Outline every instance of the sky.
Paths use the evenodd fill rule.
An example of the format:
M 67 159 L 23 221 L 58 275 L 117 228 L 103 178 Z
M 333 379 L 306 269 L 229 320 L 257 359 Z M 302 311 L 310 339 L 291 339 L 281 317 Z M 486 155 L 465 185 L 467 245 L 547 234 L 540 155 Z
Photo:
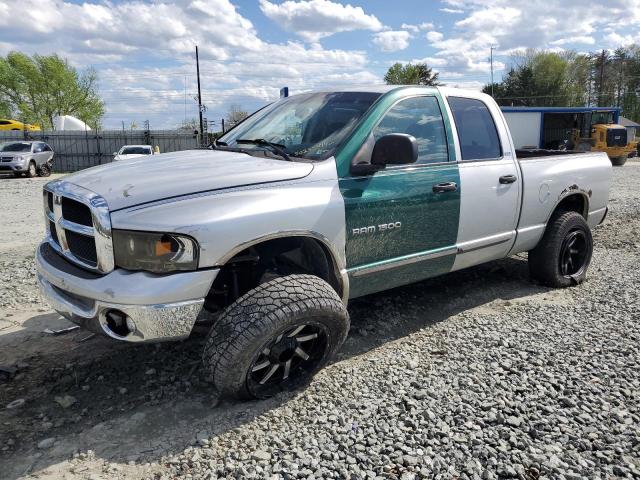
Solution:
M 105 128 L 149 122 L 152 129 L 171 129 L 197 116 L 195 46 L 199 47 L 204 114 L 216 130 L 232 104 L 250 112 L 278 98 L 280 87 L 288 86 L 292 94 L 315 89 L 381 84 L 387 68 L 395 62 L 426 62 L 446 85 L 479 89 L 491 79 L 490 50 L 494 47 L 494 79 L 500 80 L 514 53 L 527 47 L 584 52 L 640 43 L 640 0 L 451 0 L 431 1 L 409 0 L 377 0 L 341 2 L 330 0 L 110 0 L 0 0 L 0 56 L 16 50 L 32 54 L 59 54 L 80 70 L 93 67 L 99 75 L 99 91 L 106 103 Z

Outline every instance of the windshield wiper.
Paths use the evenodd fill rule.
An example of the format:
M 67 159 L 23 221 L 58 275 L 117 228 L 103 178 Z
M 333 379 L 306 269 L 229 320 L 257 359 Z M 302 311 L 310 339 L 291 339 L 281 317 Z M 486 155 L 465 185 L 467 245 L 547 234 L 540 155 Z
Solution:
M 258 146 L 269 147 L 274 152 L 279 155 L 284 159 L 288 161 L 292 161 L 291 159 L 284 149 L 287 147 L 281 144 L 270 142 L 264 139 L 237 139 L 236 142 L 238 144 L 253 144 Z

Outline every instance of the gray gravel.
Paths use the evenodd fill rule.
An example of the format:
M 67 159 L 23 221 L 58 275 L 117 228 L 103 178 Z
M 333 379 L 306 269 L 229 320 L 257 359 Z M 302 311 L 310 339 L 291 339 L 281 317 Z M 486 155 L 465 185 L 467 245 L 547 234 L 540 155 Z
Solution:
M 26 397 L 21 425 L 11 423 L 10 439 L 15 445 L 0 459 L 15 465 L 28 458 L 29 471 L 40 478 L 143 478 L 155 479 L 268 478 L 316 478 L 383 479 L 443 478 L 482 479 L 505 478 L 640 478 L 640 273 L 640 162 L 630 162 L 624 167 L 615 169 L 610 211 L 606 223 L 595 231 L 595 253 L 586 284 L 567 290 L 550 290 L 528 282 L 526 259 L 515 257 L 354 301 L 350 306 L 352 333 L 336 362 L 321 372 L 307 389 L 263 402 L 218 404 L 193 365 L 201 339 L 170 346 L 129 348 L 79 366 L 60 365 L 54 380 L 44 380 L 48 392 L 35 394 L 35 387 L 19 388 L 1 399 L 5 403 Z M 77 401 L 63 410 L 53 398 L 70 395 Z M 27 280 L 31 274 L 18 266 L 10 276 Z M 147 421 L 147 430 L 134 430 L 133 425 Z M 55 413 L 54 426 L 42 429 L 39 423 L 50 422 Z M 0 203 L 5 190 L 0 179 Z

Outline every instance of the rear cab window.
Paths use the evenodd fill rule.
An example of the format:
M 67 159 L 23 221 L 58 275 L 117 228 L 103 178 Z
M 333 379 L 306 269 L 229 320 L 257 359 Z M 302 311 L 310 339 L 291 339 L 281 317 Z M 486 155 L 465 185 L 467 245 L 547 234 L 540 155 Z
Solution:
M 458 97 L 449 97 L 448 101 L 452 112 L 459 140 L 462 160 L 488 160 L 502 158 L 502 151 L 501 144 L 493 117 L 485 103 L 477 99 Z

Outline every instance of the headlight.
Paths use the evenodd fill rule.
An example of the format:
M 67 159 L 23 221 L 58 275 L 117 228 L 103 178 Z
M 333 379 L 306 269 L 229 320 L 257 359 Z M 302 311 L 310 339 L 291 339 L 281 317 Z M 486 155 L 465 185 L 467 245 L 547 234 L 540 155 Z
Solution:
M 14 161 L 21 162 L 25 160 L 25 157 L 23 156 L 15 156 L 13 159 Z
M 115 262 L 118 267 L 131 270 L 144 270 L 158 273 L 162 273 L 180 270 L 196 270 L 198 265 L 198 246 L 196 241 L 189 237 L 183 235 L 170 233 L 143 232 L 123 230 L 112 230 Z

